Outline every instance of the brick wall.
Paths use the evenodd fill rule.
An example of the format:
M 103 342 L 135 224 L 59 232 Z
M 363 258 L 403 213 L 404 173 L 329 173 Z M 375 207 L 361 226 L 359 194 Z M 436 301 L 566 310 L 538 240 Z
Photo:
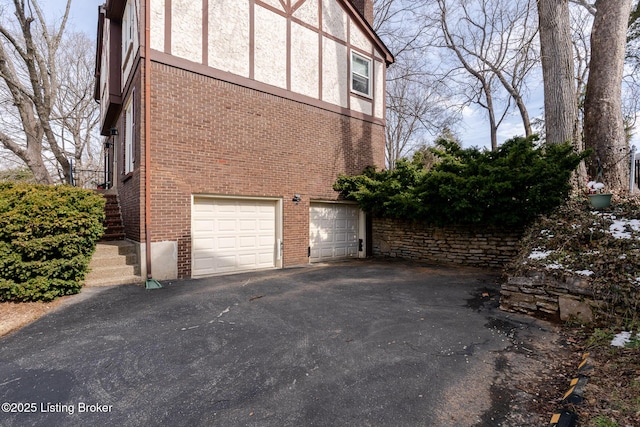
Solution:
M 307 250 L 309 243 L 309 200 L 336 200 L 339 194 L 331 188 L 339 173 L 358 174 L 368 165 L 384 166 L 384 130 L 382 126 L 242 87 L 158 63 L 153 63 L 152 76 L 151 160 L 152 182 L 152 241 L 178 241 L 178 275 L 187 278 L 191 273 L 191 194 L 201 194 L 283 198 L 284 245 L 283 262 L 286 266 L 308 263 Z M 303 200 L 297 206 L 291 200 L 294 194 L 300 194 Z
M 116 126 L 118 130 L 117 145 L 118 165 L 113 178 L 118 191 L 126 238 L 139 242 L 144 241 L 144 184 L 143 180 L 144 166 L 144 147 L 140 141 L 144 141 L 144 132 L 142 106 L 143 92 L 141 82 L 142 77 L 141 62 L 138 60 L 139 67 L 135 68 L 130 84 L 126 93 L 123 97 L 123 106 L 132 92 L 134 96 L 135 129 L 136 135 L 134 149 L 135 153 L 134 162 L 134 171 L 126 176 L 121 173 L 124 163 L 124 148 L 125 134 L 124 111 L 121 112 Z
M 469 266 L 500 268 L 510 261 L 517 253 L 519 239 L 522 234 L 520 230 L 504 230 L 495 228 L 454 226 L 443 228 L 435 227 L 420 223 L 398 220 L 373 218 L 373 256 L 395 257 L 419 260 L 425 260 L 449 264 L 461 264 Z
M 374 21 L 373 4 L 373 0 L 352 0 L 352 2 L 356 8 L 365 19 L 372 25 Z

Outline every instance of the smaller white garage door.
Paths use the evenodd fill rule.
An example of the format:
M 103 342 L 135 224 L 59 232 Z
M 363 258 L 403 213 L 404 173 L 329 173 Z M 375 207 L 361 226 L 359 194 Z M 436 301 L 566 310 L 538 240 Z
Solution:
M 192 215 L 192 242 L 193 246 L 192 273 L 193 277 L 275 267 L 276 252 L 276 201 L 229 199 L 195 198 Z
M 359 241 L 358 233 L 359 227 L 359 216 L 360 212 L 357 206 L 345 204 L 311 203 L 310 208 L 310 261 L 314 262 L 352 257 L 358 257 Z

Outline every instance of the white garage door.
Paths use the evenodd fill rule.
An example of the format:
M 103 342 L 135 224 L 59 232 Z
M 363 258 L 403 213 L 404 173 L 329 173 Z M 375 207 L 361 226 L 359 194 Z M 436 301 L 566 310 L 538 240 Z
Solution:
M 195 198 L 193 209 L 193 220 L 192 242 L 193 246 L 192 273 L 193 277 L 275 267 L 276 235 L 276 201 L 229 199 Z
M 356 206 L 344 204 L 310 203 L 310 261 L 314 262 L 351 257 L 357 257 L 359 248 L 358 231 L 359 210 Z

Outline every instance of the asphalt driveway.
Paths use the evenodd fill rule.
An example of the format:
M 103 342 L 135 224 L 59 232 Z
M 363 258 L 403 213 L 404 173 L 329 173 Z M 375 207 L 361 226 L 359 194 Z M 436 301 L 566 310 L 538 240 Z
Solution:
M 497 402 L 492 383 L 500 366 L 499 355 L 513 346 L 511 329 L 503 326 L 516 324 L 540 334 L 548 333 L 535 321 L 501 313 L 496 307 L 499 289 L 495 272 L 472 269 L 438 267 L 397 262 L 360 261 L 345 263 L 163 283 L 164 289 L 148 290 L 135 286 L 88 289 L 68 304 L 15 333 L 0 339 L 0 426 L 109 426 L 212 426 L 483 426 L 507 407 Z

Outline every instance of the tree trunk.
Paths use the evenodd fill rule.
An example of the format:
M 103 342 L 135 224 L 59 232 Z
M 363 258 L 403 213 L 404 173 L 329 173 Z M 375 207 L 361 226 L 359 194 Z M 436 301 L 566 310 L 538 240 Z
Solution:
M 591 51 L 590 72 L 586 88 L 584 130 L 585 146 L 594 150 L 589 169 L 592 178 L 603 181 L 608 188 L 622 190 L 627 188 L 629 175 L 628 160 L 629 151 L 623 122 L 621 94 L 627 30 L 633 0 L 602 1 L 598 0 L 595 5 L 597 9 L 591 35 Z
M 546 141 L 550 143 L 561 143 L 573 140 L 576 123 L 577 111 L 575 88 L 574 63 L 570 24 L 568 0 L 538 0 L 539 27 L 541 50 L 541 57 L 544 85 L 544 96 Z

